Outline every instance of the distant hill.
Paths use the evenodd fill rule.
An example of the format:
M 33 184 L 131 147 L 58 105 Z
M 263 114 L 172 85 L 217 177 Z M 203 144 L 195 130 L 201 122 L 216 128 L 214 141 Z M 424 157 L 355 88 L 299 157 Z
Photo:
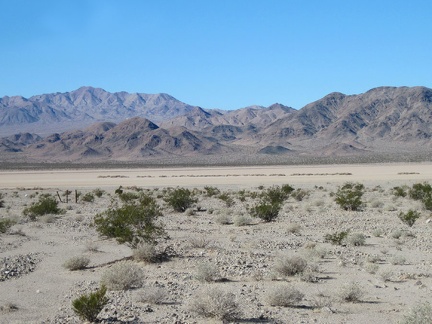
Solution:
M 142 161 L 150 158 L 208 156 L 217 157 L 236 154 L 252 160 L 254 156 L 282 157 L 287 156 L 355 156 L 381 154 L 404 155 L 430 152 L 432 148 L 432 89 L 424 87 L 379 87 L 358 95 L 350 95 L 334 92 L 298 110 L 277 103 L 268 107 L 252 106 L 231 111 L 213 110 L 185 104 L 166 94 L 131 94 L 124 92 L 110 93 L 98 88 L 84 87 L 71 92 L 40 95 L 29 98 L 17 97 L 0 98 L 0 159 L 12 159 L 16 156 L 33 161 L 73 161 L 77 162 L 106 161 Z

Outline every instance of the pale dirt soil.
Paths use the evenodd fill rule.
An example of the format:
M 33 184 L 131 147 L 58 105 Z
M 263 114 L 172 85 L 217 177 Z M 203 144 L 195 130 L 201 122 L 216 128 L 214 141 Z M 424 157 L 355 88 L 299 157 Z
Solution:
M 22 256 L 35 258 L 34 271 L 0 281 L 0 323 L 81 323 L 71 309 L 71 301 L 80 295 L 97 289 L 102 273 L 111 266 L 103 264 L 132 255 L 131 248 L 99 237 L 92 224 L 95 214 L 105 211 L 116 196 L 113 191 L 121 184 L 126 191 L 134 191 L 133 186 L 149 191 L 163 208 L 161 219 L 170 238 L 160 244 L 160 249 L 169 246 L 175 254 L 169 261 L 155 264 L 139 263 L 145 274 L 144 287 L 123 292 L 109 292 L 110 303 L 99 316 L 107 323 L 219 323 L 215 320 L 199 317 L 188 307 L 199 290 L 206 286 L 219 287 L 236 295 L 242 314 L 237 323 L 398 323 L 413 305 L 430 299 L 432 284 L 432 222 L 426 222 L 432 216 L 419 202 L 406 198 L 395 198 L 390 189 L 396 186 L 432 181 L 432 163 L 418 164 L 332 165 L 325 166 L 227 167 L 195 168 L 39 171 L 0 172 L 0 187 L 5 207 L 0 209 L 0 218 L 11 218 L 19 222 L 6 233 L 0 235 L 0 260 Z M 238 190 L 260 192 L 259 186 L 288 184 L 309 192 L 301 202 L 289 197 L 275 222 L 264 223 L 254 218 L 248 226 L 222 225 L 215 220 L 223 213 L 233 220 L 240 215 L 249 215 L 247 208 L 259 201 L 248 196 L 243 202 L 239 197 Z M 68 203 L 59 203 L 66 213 L 47 223 L 42 216 L 38 221 L 28 221 L 22 214 L 23 209 L 37 201 L 40 193 L 61 194 L 67 189 L 84 194 L 100 187 L 106 192 L 92 203 L 74 202 L 74 194 Z M 230 208 L 220 199 L 199 193 L 197 205 L 206 210 L 192 215 L 173 212 L 161 197 L 164 188 L 177 186 L 202 189 L 206 186 L 214 186 L 231 195 L 235 203 Z M 299 255 L 318 267 L 318 282 L 306 282 L 295 276 L 285 277 L 275 274 L 275 262 L 283 255 Z M 366 189 L 364 210 L 360 212 L 343 211 L 333 200 L 330 194 L 347 181 L 364 183 Z M 293 285 L 306 295 L 293 307 L 277 307 L 269 305 L 266 296 L 273 288 L 282 285 Z M 366 234 L 366 246 L 337 246 L 324 242 L 324 234 L 348 229 L 352 232 Z M 203 284 L 195 278 L 197 265 L 210 261 L 228 281 Z M 342 285 L 355 281 L 365 293 L 360 302 L 350 303 L 337 299 Z M 167 292 L 164 303 L 156 305 L 141 301 L 140 297 L 152 286 L 163 287 Z M 76 255 L 87 255 L 91 261 L 87 270 L 69 271 L 62 266 L 65 261 Z M 402 223 L 396 215 L 409 209 L 421 211 L 421 217 L 411 228 Z M 203 238 L 209 243 L 203 248 L 191 247 L 192 238 Z M 323 257 L 315 256 L 304 246 L 312 242 Z M 368 260 L 376 256 L 376 273 L 369 273 L 372 266 Z M 86 249 L 90 241 L 96 244 L 99 251 L 93 252 Z M 395 257 L 405 258 L 404 264 L 391 264 Z M 398 239 L 393 238 L 393 232 L 403 229 L 403 235 Z M 293 223 L 300 225 L 299 232 L 291 233 Z M 10 304 L 16 305 L 17 310 L 7 310 Z

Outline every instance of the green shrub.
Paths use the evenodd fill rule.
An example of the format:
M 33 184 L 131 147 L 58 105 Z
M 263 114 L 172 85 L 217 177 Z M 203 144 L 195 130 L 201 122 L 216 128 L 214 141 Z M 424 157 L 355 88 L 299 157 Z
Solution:
M 250 212 L 251 216 L 260 218 L 261 219 L 266 222 L 270 222 L 275 220 L 279 215 L 279 210 L 280 212 L 281 206 L 278 204 L 274 204 L 267 202 L 263 201 L 251 208 Z
M 3 193 L 0 193 L 0 208 L 3 208 L 4 206 L 4 198 L 3 200 L 4 196 Z
M 229 195 L 230 194 L 225 192 L 220 194 L 219 194 L 218 198 L 223 201 L 224 201 L 227 207 L 230 207 L 234 205 L 234 199 Z
M 418 200 L 422 200 L 426 197 L 427 197 L 431 196 L 432 192 L 432 187 L 430 184 L 426 183 L 418 183 L 413 185 L 411 189 L 409 191 L 409 195 L 411 199 Z
M 163 199 L 169 204 L 167 205 L 171 206 L 175 211 L 180 212 L 184 212 L 195 203 L 197 202 L 197 199 L 193 197 L 193 193 L 188 189 L 182 188 L 177 188 L 167 193 L 169 194 Z
M 40 196 L 38 202 L 33 203 L 30 207 L 24 209 L 23 214 L 33 220 L 36 219 L 36 216 L 41 216 L 47 214 L 59 214 L 65 212 L 58 207 L 58 203 L 55 197 L 49 194 L 45 194 Z
M 432 187 L 430 184 L 426 183 L 418 183 L 413 185 L 411 189 L 409 191 L 409 197 L 413 199 L 422 201 L 424 205 L 427 210 L 432 210 Z
M 93 190 L 94 195 L 99 198 L 103 196 L 101 195 L 103 195 L 105 191 L 99 188 L 97 188 Z
M 210 186 L 205 186 L 204 189 L 206 193 L 206 196 L 211 197 L 219 194 L 220 192 L 220 190 L 218 188 Z
M 303 199 L 309 195 L 309 192 L 306 190 L 298 188 L 297 190 L 293 191 L 291 195 L 294 199 L 298 201 L 302 201 Z
M 342 245 L 345 240 L 347 237 L 349 232 L 347 231 L 343 231 L 339 232 L 336 232 L 332 234 L 326 234 L 324 237 L 325 242 L 332 243 L 330 244 L 337 245 Z
M 85 294 L 76 299 L 72 303 L 72 308 L 74 312 L 78 315 L 80 319 L 84 321 L 95 322 L 97 321 L 97 317 L 98 315 L 109 301 L 109 300 L 105 295 L 107 290 L 105 286 L 101 286 L 101 288 L 95 292 L 89 294 Z
M 111 207 L 106 211 L 95 216 L 94 222 L 96 229 L 100 234 L 109 238 L 115 238 L 121 244 L 126 243 L 135 248 L 139 243 L 144 242 L 154 243 L 159 238 L 165 235 L 163 225 L 157 222 L 158 217 L 162 215 L 159 207 L 154 199 L 146 200 L 140 203 L 129 203 L 117 208 Z
M 0 233 L 6 233 L 10 227 L 14 225 L 15 223 L 14 221 L 8 218 L 3 218 L 5 219 L 0 219 Z
M 273 186 L 269 188 L 267 188 L 263 193 L 262 191 L 261 196 L 262 200 L 268 202 L 273 205 L 277 204 L 280 205 L 287 199 L 289 198 L 289 194 L 293 191 L 293 188 L 288 185 L 286 185 L 282 188 L 279 186 Z
M 123 192 L 117 195 L 119 196 L 119 197 L 122 202 L 126 203 L 130 202 L 139 198 L 139 195 L 137 193 L 131 192 Z
M 359 183 L 355 183 L 347 182 L 343 186 L 338 188 L 338 190 L 335 195 L 335 202 L 345 210 L 355 211 L 361 209 L 363 203 L 361 199 L 364 193 L 364 185 Z
M 392 187 L 392 192 L 394 196 L 399 197 L 405 197 L 407 196 L 406 187 L 401 187 L 397 186 L 393 188 Z
M 95 198 L 93 194 L 89 192 L 90 193 L 87 193 L 81 197 L 81 200 L 85 202 L 94 202 Z
M 400 212 L 398 216 L 400 220 L 409 226 L 412 227 L 418 218 L 420 218 L 420 213 L 416 211 L 410 210 L 406 213 Z

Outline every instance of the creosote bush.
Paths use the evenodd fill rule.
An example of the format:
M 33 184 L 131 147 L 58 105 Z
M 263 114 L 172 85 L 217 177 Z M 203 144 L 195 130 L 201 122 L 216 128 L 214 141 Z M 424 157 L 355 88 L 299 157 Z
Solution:
M 349 232 L 347 231 L 342 231 L 340 232 L 335 232 L 331 234 L 326 234 L 324 237 L 325 242 L 332 243 L 330 244 L 337 245 L 343 245 L 347 237 Z
M 93 194 L 89 192 L 89 193 L 84 194 L 81 198 L 82 201 L 87 202 L 94 202 L 95 198 Z
M 250 213 L 252 217 L 256 217 L 259 218 L 265 222 L 269 222 L 273 221 L 279 216 L 279 212 L 281 208 L 280 204 L 262 201 L 250 209 Z
M 167 204 L 173 208 L 176 212 L 184 212 L 189 208 L 195 203 L 197 202 L 197 200 L 189 189 L 183 188 L 176 188 L 175 190 L 169 191 L 164 199 Z
M 105 295 L 107 290 L 105 286 L 101 286 L 101 288 L 95 292 L 89 294 L 85 294 L 76 299 L 72 303 L 72 309 L 79 317 L 82 321 L 96 322 L 98 321 L 97 317 L 98 315 L 109 301 L 109 300 Z
M 398 216 L 400 220 L 409 226 L 412 227 L 418 218 L 420 218 L 420 213 L 416 211 L 410 210 L 406 213 L 400 212 Z
M 120 244 L 127 243 L 133 248 L 137 247 L 142 242 L 146 242 L 155 243 L 157 240 L 165 235 L 163 225 L 157 222 L 158 218 L 162 215 L 161 211 L 153 197 L 141 197 L 138 202 L 129 202 L 120 207 L 111 207 L 106 211 L 95 216 L 94 222 L 97 230 L 100 234 L 109 238 L 115 238 Z
M 67 260 L 63 265 L 63 267 L 67 269 L 72 271 L 85 269 L 88 265 L 90 263 L 90 259 L 84 256 L 76 256 Z
M 208 288 L 198 293 L 190 303 L 189 307 L 190 311 L 196 313 L 200 316 L 208 318 L 215 318 L 224 321 L 233 321 L 239 318 L 242 314 L 235 296 L 233 293 L 227 292 L 215 287 L 213 288 Z
M 424 182 L 426 183 L 420 183 L 414 184 L 410 190 L 409 191 L 409 197 L 413 199 L 422 201 L 424 205 L 427 210 L 432 210 L 432 186 L 428 183 Z
M 144 274 L 140 266 L 132 261 L 121 261 L 116 263 L 109 268 L 102 274 L 101 283 L 102 285 L 106 286 L 108 290 L 127 290 L 133 288 L 138 288 L 142 286 L 144 278 Z
M 267 296 L 267 300 L 269 305 L 274 306 L 288 307 L 297 305 L 304 297 L 303 293 L 297 289 L 291 286 L 278 286 L 273 289 L 269 292 Z
M 37 216 L 40 216 L 48 214 L 59 214 L 65 212 L 58 207 L 58 203 L 55 197 L 49 194 L 39 195 L 39 201 L 34 203 L 29 207 L 24 209 L 23 212 L 24 216 L 28 216 L 31 220 L 35 220 Z
M 347 182 L 343 186 L 339 187 L 335 195 L 335 201 L 339 206 L 345 210 L 354 211 L 360 210 L 364 204 L 361 199 L 364 193 L 364 185 L 359 183 L 355 183 Z

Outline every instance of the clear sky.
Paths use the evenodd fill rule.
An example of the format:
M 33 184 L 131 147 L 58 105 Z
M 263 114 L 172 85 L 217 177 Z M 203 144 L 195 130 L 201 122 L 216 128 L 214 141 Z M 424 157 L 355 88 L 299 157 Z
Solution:
M 28 97 L 36 94 L 71 91 L 83 86 L 99 87 L 111 92 L 120 91 L 150 93 L 167 93 L 186 103 L 207 108 L 235 109 L 255 104 L 266 106 L 278 102 L 298 109 L 334 91 L 356 95 L 378 86 L 432 86 L 432 0 L 186 0 L 0 0 L 0 97 L 18 95 Z

